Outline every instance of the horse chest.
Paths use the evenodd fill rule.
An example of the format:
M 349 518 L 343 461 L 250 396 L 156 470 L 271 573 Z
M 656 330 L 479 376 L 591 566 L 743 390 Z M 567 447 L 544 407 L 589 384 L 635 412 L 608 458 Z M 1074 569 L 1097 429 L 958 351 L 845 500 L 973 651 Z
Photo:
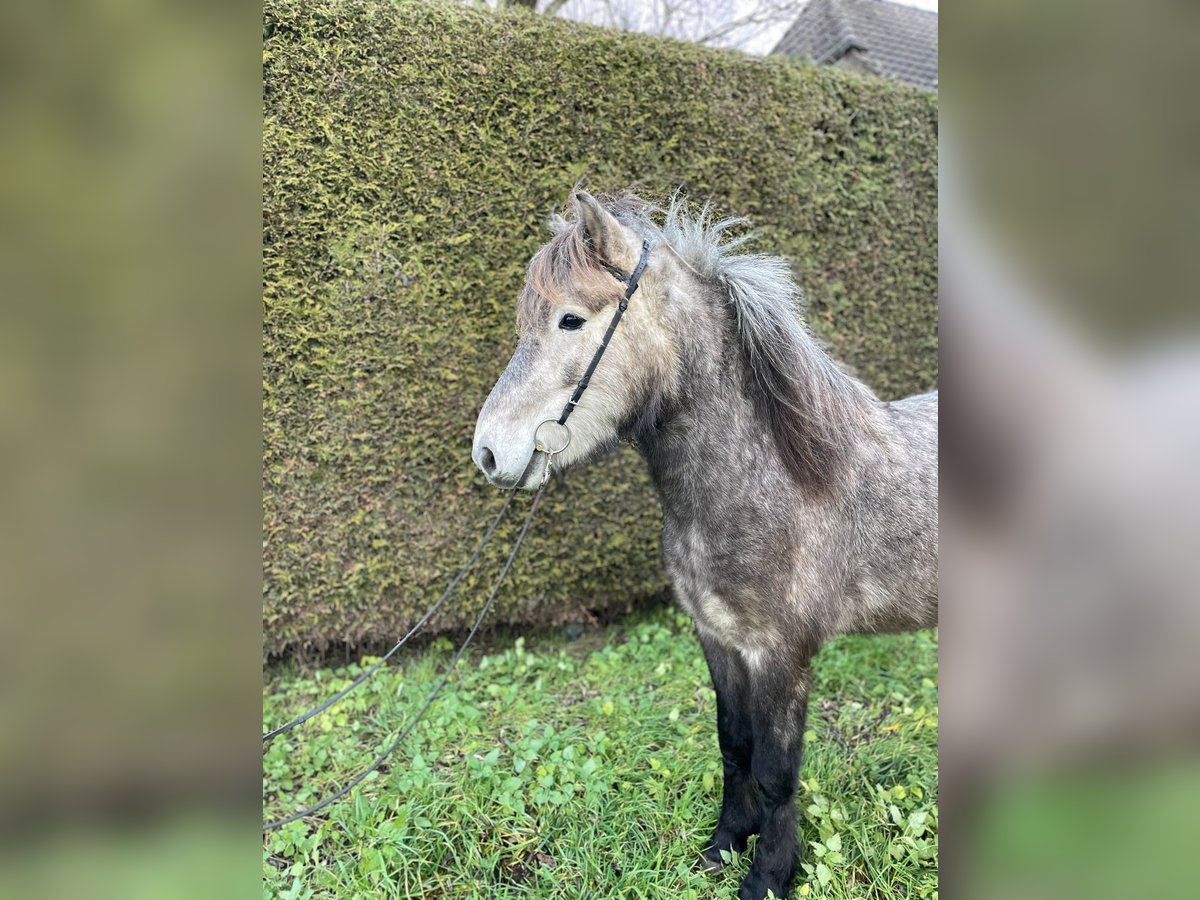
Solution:
M 720 563 L 729 550 L 712 537 L 694 528 L 674 529 L 667 528 L 664 532 L 664 552 L 668 571 L 672 578 L 679 604 L 694 620 L 699 630 L 729 647 L 743 650 L 760 648 L 774 638 L 773 629 L 765 626 L 744 601 L 744 593 L 730 576 L 729 568 Z

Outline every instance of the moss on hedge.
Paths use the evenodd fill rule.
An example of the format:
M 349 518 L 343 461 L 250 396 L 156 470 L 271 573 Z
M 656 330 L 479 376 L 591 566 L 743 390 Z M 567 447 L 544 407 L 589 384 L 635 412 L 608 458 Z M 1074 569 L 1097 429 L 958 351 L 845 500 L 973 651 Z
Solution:
M 352 0 L 266 0 L 264 27 L 264 653 L 391 639 L 413 621 L 468 553 L 500 495 L 478 476 L 469 459 L 475 414 L 507 359 L 515 338 L 514 303 L 529 255 L 547 238 L 543 220 L 581 177 L 601 192 L 633 188 L 661 198 L 678 186 L 728 213 L 749 215 L 763 235 L 756 248 L 788 255 L 808 295 L 813 329 L 884 397 L 930 388 L 937 381 L 936 102 L 929 94 L 836 71 L 583 26 L 516 11 L 501 13 L 451 4 Z M 544 623 L 637 598 L 664 586 L 658 534 L 659 514 L 639 460 L 627 451 L 556 483 L 496 610 L 496 620 Z M 457 628 L 473 618 L 518 524 L 515 519 L 436 628 Z

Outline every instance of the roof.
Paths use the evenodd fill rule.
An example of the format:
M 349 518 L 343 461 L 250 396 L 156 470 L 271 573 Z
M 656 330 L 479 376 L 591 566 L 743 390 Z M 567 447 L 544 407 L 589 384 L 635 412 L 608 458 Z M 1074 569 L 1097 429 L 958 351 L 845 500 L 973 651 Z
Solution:
M 882 0 L 810 0 L 801 10 L 796 20 L 772 51 L 792 57 L 809 58 L 817 64 L 834 63 L 852 50 L 858 51 L 856 59 L 877 74 L 936 91 L 938 86 L 937 13 Z

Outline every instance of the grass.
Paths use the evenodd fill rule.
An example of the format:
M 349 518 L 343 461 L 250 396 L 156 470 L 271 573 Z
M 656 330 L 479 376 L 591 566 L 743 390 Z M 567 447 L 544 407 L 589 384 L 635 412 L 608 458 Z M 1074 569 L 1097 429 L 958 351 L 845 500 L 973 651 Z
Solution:
M 472 651 L 407 743 L 378 774 L 318 818 L 282 827 L 264 838 L 264 897 L 673 898 L 734 897 L 748 862 L 744 855 L 718 874 L 699 869 L 699 851 L 716 821 L 721 785 L 714 696 L 700 649 L 687 618 L 670 608 L 657 608 L 569 641 L 559 633 L 522 638 L 493 638 L 485 651 Z M 937 634 L 924 632 L 909 635 L 840 638 L 824 648 L 816 662 L 801 788 L 803 865 L 794 888 L 794 896 L 840 898 L 937 897 Z M 336 789 L 374 756 L 419 705 L 454 652 L 442 637 L 364 684 L 332 711 L 270 744 L 264 759 L 264 817 L 277 818 Z M 291 666 L 270 671 L 264 695 L 264 723 L 270 728 L 335 691 L 362 669 L 352 666 L 301 675 Z

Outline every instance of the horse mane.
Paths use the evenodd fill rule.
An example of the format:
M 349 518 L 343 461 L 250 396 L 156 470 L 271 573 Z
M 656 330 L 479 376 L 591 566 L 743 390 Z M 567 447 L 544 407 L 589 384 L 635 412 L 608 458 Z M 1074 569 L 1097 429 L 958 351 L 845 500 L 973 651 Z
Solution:
M 876 399 L 867 387 L 842 369 L 808 331 L 801 317 L 804 296 L 792 276 L 790 262 L 779 256 L 734 252 L 756 235 L 748 232 L 732 238 L 728 232 L 749 222 L 743 217 L 716 219 L 708 202 L 694 214 L 678 192 L 664 209 L 633 195 L 605 201 L 606 208 L 621 222 L 656 245 L 665 244 L 702 281 L 716 287 L 731 314 L 750 376 L 746 381 L 757 411 L 765 418 L 790 472 L 804 484 L 826 485 L 838 477 L 853 446 L 868 425 Z M 577 224 L 554 216 L 550 224 L 556 235 L 543 251 L 545 267 L 535 267 L 559 275 L 579 264 L 596 267 Z M 661 227 L 651 216 L 661 214 Z
M 662 234 L 675 251 L 701 278 L 714 282 L 733 313 L 746 364 L 753 376 L 748 382 L 758 412 L 767 419 L 779 449 L 792 473 L 804 483 L 823 485 L 835 478 L 867 423 L 875 398 L 863 384 L 845 372 L 830 356 L 806 327 L 801 316 L 805 297 L 793 278 L 790 263 L 780 256 L 735 252 L 755 235 L 751 232 L 727 239 L 729 230 L 748 224 L 744 217 L 715 219 L 707 202 L 694 216 L 677 194 L 667 209 Z

